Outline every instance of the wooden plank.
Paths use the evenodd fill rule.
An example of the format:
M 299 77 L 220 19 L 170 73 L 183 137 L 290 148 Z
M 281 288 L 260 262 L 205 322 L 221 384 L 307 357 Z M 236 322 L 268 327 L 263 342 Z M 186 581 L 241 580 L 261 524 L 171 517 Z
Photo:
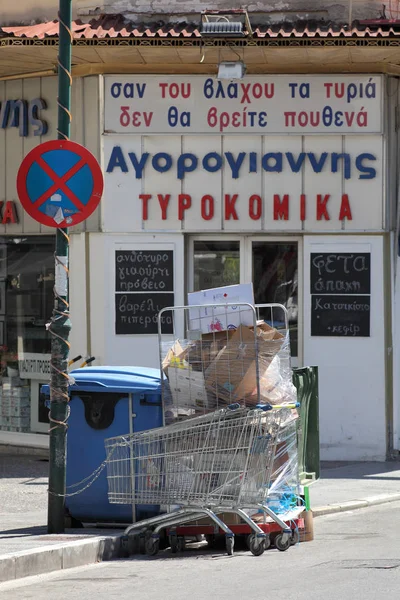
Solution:
M 306 210 L 305 231 L 340 231 L 342 227 L 341 223 L 338 219 L 341 202 L 341 197 L 343 189 L 343 166 L 342 161 L 339 161 L 338 172 L 332 172 L 331 163 L 331 153 L 343 153 L 343 141 L 342 136 L 330 135 L 322 136 L 305 136 L 303 150 L 307 153 L 313 153 L 316 162 L 321 161 L 323 153 L 329 153 L 320 172 L 315 172 L 309 159 L 305 161 L 304 180 L 304 188 L 306 195 Z M 317 217 L 317 196 L 322 195 L 322 202 L 328 194 L 329 198 L 326 204 L 329 221 L 321 214 L 319 220 Z
M 161 173 L 154 170 L 151 165 L 151 161 L 154 155 L 161 151 L 165 148 L 166 139 L 165 135 L 143 136 L 143 142 L 142 151 L 150 154 L 145 170 L 144 187 L 143 193 L 153 195 L 148 204 L 148 220 L 143 221 L 143 229 L 150 231 L 157 230 L 166 230 L 178 231 L 185 225 L 178 218 L 178 197 L 182 190 L 182 181 L 177 178 L 177 162 L 182 150 L 182 145 L 181 136 L 177 135 L 168 137 L 168 152 L 172 157 L 173 161 L 171 169 L 167 172 Z M 170 199 L 166 211 L 166 219 L 162 219 L 162 213 L 160 204 L 158 198 L 158 194 L 165 196 L 169 193 Z
M 57 139 L 57 122 L 58 116 L 57 93 L 57 77 L 49 77 L 47 78 L 41 78 L 41 97 L 47 102 L 47 108 L 44 112 L 45 118 L 48 126 L 48 130 L 46 136 L 42 136 L 42 140 L 43 142 L 48 140 Z M 41 224 L 41 232 L 55 234 L 55 228 L 45 226 Z
M 222 185 L 222 170 L 212 173 L 205 170 L 202 164 L 202 160 L 205 155 L 210 152 L 216 152 L 221 155 L 222 145 L 222 136 L 205 136 L 193 135 L 191 136 L 183 136 L 183 153 L 193 153 L 198 159 L 198 167 L 183 180 L 182 192 L 190 194 L 192 203 L 191 211 L 187 211 L 184 222 L 184 227 L 185 231 L 220 231 L 222 228 L 222 193 L 221 189 Z M 202 219 L 201 200 L 204 195 L 209 195 L 213 198 L 214 216 L 209 220 Z M 210 207 L 210 201 L 207 200 L 203 210 L 207 211 Z M 210 164 L 215 164 L 215 161 L 210 161 Z
M 20 135 L 19 127 L 7 127 L 5 134 L 5 146 L 6 152 L 5 167 L 5 177 L 6 181 L 5 200 L 17 200 L 16 183 L 17 173 L 23 157 L 23 139 Z M 6 81 L 5 90 L 5 95 L 8 100 L 15 100 L 23 98 L 22 80 Z M 19 224 L 7 224 L 5 227 L 5 233 L 10 234 L 17 234 L 24 231 L 24 210 L 19 210 Z M 12 117 L 10 113 L 10 123 Z
M 100 97 L 99 92 L 100 78 L 97 76 L 83 78 L 83 101 L 81 107 L 83 123 L 82 132 L 83 130 L 82 144 L 100 161 L 101 130 L 102 132 L 102 116 L 100 108 Z M 83 223 L 79 227 L 87 231 L 99 231 L 101 218 L 101 207 L 98 207 L 92 215 Z M 79 111 L 78 105 L 74 110 Z M 79 229 L 74 227 L 74 231 Z
M 4 201 L 7 199 L 6 194 L 6 145 L 5 141 L 6 133 L 5 129 L 0 128 L 0 201 Z M 0 103 L 6 100 L 6 82 L 0 82 Z M 0 234 L 5 233 L 5 226 L 0 223 Z M 21 212 L 18 210 L 18 214 Z
M 223 207 L 224 217 L 224 222 L 223 227 L 225 231 L 237 231 L 244 230 L 257 232 L 261 230 L 262 218 L 256 219 L 251 218 L 250 213 L 249 198 L 253 195 L 257 195 L 262 197 L 262 173 L 261 165 L 258 164 L 257 173 L 250 172 L 249 163 L 249 152 L 256 152 L 260 157 L 261 151 L 261 136 L 243 135 L 238 136 L 223 136 L 223 154 L 225 158 L 223 173 L 223 206 L 225 207 L 224 195 L 229 195 L 231 200 L 230 208 L 234 206 L 235 210 L 230 211 L 228 215 Z M 229 151 L 232 155 L 232 160 L 238 164 L 240 152 L 245 152 L 246 154 L 239 169 L 239 177 L 235 178 L 233 170 L 227 160 L 226 155 Z M 237 199 L 234 205 L 232 199 L 237 193 Z M 252 208 L 257 209 L 256 204 L 252 204 Z M 254 212 L 252 216 L 257 216 Z M 237 219 L 233 218 L 237 215 Z M 230 216 L 229 220 L 226 216 Z
M 29 79 L 23 80 L 23 98 L 28 101 L 36 98 L 40 98 L 41 90 L 41 85 L 40 78 Z M 31 126 L 27 137 L 23 138 L 23 158 L 36 146 L 41 143 L 41 136 L 34 136 Z M 23 211 L 23 229 L 24 233 L 40 233 L 40 224 L 27 213 L 28 212 Z M 21 211 L 22 213 L 22 206 Z
M 300 209 L 300 196 L 302 192 L 302 181 L 304 170 L 304 164 L 298 173 L 291 172 L 286 157 L 286 152 L 291 152 L 295 158 L 302 152 L 302 136 L 297 135 L 287 136 L 263 136 L 263 155 L 269 153 L 282 153 L 282 172 L 269 172 L 263 171 L 263 182 L 264 204 L 266 211 L 264 224 L 263 228 L 267 231 L 278 231 L 282 230 L 289 231 L 293 230 L 296 231 L 301 230 Z M 288 194 L 288 220 L 274 219 L 274 196 L 279 195 L 279 203 L 284 205 L 284 196 Z M 268 162 L 274 165 L 274 158 Z

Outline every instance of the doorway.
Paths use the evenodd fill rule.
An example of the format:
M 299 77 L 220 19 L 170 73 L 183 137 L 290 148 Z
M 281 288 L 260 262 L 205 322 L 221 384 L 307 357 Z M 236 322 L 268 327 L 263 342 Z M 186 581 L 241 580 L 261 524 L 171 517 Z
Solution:
M 188 275 L 188 292 L 216 287 L 253 282 L 255 304 L 276 303 L 283 304 L 288 311 L 292 361 L 293 367 L 302 365 L 302 309 L 301 305 L 302 289 L 302 262 L 301 239 L 293 237 L 239 236 L 222 238 L 214 236 L 194 236 L 189 240 Z M 269 314 L 261 308 L 259 317 L 269 321 Z

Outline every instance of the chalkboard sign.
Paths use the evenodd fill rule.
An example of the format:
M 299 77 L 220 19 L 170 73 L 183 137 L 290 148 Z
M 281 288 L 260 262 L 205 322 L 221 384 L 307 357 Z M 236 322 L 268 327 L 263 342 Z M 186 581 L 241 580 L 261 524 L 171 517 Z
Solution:
M 115 310 L 116 320 L 115 331 L 117 335 L 148 334 L 158 334 L 158 313 L 163 308 L 174 305 L 174 255 L 172 250 L 116 250 L 115 255 Z M 168 313 L 163 318 L 163 333 L 173 333 L 172 314 Z
M 310 262 L 311 268 L 310 278 L 311 284 L 311 294 L 370 294 L 371 283 L 370 282 L 370 253 L 312 253 Z
M 311 336 L 318 336 L 370 337 L 370 296 L 330 295 L 312 295 L 311 316 Z
M 116 330 L 117 335 L 126 334 L 158 334 L 158 313 L 163 308 L 174 305 L 174 293 L 116 293 L 115 298 Z M 168 334 L 173 332 L 172 314 L 169 311 L 164 314 L 162 325 L 162 333 Z
M 118 250 L 115 254 L 116 292 L 173 292 L 173 251 L 136 250 Z

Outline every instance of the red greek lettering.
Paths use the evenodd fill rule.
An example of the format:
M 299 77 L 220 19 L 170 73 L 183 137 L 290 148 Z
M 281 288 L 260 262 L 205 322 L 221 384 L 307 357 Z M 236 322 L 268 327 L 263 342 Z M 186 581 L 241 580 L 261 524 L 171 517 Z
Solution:
M 323 219 L 322 218 L 326 220 L 330 220 L 330 217 L 327 208 L 327 204 L 330 198 L 330 194 L 324 195 L 318 194 L 317 197 L 317 204 L 316 217 L 318 221 Z
M 225 204 L 225 220 L 230 220 L 231 218 L 234 220 L 238 220 L 238 216 L 236 211 L 235 204 L 237 200 L 238 196 L 238 194 L 234 194 L 233 196 L 228 195 L 230 194 L 225 194 L 224 202 Z
M 352 220 L 352 214 L 348 194 L 343 194 L 342 197 L 340 211 L 339 216 L 339 220 L 344 220 L 345 218 L 348 220 Z
M 161 208 L 162 216 L 162 220 L 167 220 L 167 210 L 170 199 L 170 194 L 168 194 L 164 196 L 162 194 L 158 194 L 157 196 Z
M 140 194 L 138 198 L 142 200 L 142 220 L 144 221 L 148 220 L 148 203 L 152 196 L 151 194 Z
M 256 195 L 252 195 L 249 199 L 249 215 L 252 220 L 258 220 L 261 218 L 262 212 L 262 200 L 260 196 Z
M 285 194 L 281 200 L 279 195 L 275 193 L 274 198 L 274 220 L 289 220 L 289 195 Z
M 201 215 L 204 220 L 211 220 L 214 216 L 214 199 L 211 195 L 206 195 L 202 197 L 201 202 Z
M 191 196 L 186 194 L 179 194 L 178 199 L 178 219 L 182 221 L 183 220 L 185 211 L 189 209 L 191 206 Z
M 306 196 L 305 194 L 301 194 L 300 199 L 300 219 L 301 221 L 305 221 L 306 217 Z

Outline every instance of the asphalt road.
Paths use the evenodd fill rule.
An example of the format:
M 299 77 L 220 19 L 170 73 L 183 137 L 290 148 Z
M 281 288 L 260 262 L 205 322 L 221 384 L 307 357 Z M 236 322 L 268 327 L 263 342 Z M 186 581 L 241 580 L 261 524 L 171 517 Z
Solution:
M 266 552 L 260 558 L 243 551 L 237 551 L 233 557 L 203 549 L 191 549 L 180 555 L 172 555 L 167 550 L 153 558 L 141 557 L 74 569 L 0 585 L 0 600 L 43 600 L 53 598 L 60 600 L 108 600 L 132 598 L 143 600 L 226 600 L 262 600 L 278 598 L 289 598 L 293 600 L 375 600 L 398 597 L 400 586 L 400 551 L 399 542 L 400 520 L 400 502 L 320 518 L 315 520 L 315 541 L 303 543 L 281 553 L 274 549 Z

